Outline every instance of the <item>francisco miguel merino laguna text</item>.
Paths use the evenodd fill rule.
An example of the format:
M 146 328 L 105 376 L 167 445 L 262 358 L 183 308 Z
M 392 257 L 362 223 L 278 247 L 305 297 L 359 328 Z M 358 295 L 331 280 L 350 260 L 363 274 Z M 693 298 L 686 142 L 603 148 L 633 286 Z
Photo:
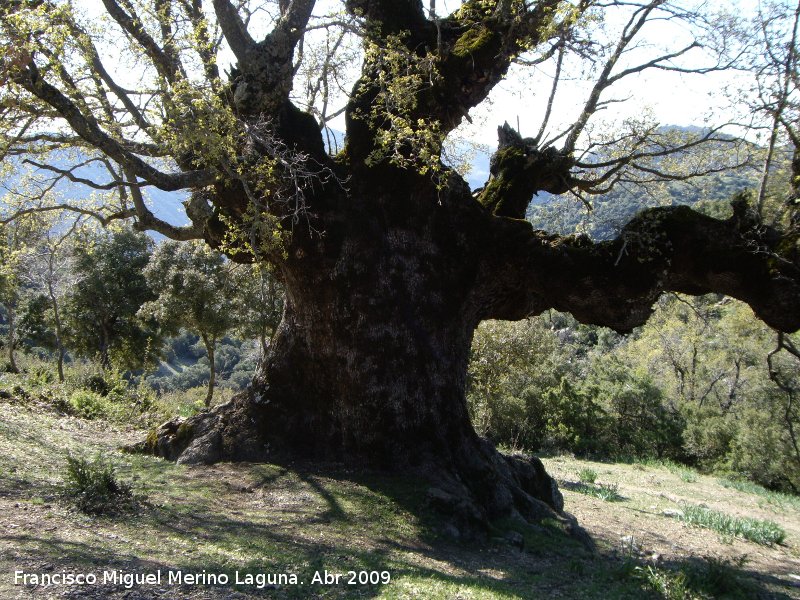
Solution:
M 225 573 L 212 573 L 204 570 L 200 572 L 187 572 L 179 570 L 164 571 L 160 569 L 150 573 L 136 573 L 119 570 L 105 570 L 99 573 L 88 572 L 84 573 L 63 571 L 52 573 L 27 573 L 21 570 L 14 570 L 14 585 L 21 585 L 49 587 L 49 586 L 120 585 L 127 589 L 142 585 L 173 585 L 222 586 L 231 584 L 251 586 L 262 589 L 269 585 L 298 585 L 297 574 L 279 573 L 244 573 L 237 570 L 232 577 Z

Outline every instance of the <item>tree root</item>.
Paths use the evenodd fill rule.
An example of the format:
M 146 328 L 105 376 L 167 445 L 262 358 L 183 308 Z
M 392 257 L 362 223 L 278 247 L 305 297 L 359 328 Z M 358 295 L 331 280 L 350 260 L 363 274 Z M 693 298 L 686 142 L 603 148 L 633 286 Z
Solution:
M 536 524 L 548 519 L 559 524 L 565 532 L 580 540 L 587 548 L 594 549 L 591 540 L 572 517 L 563 511 L 563 498 L 554 479 L 549 476 L 538 457 L 504 456 L 488 441 L 476 437 L 465 440 L 461 450 L 455 455 L 461 458 L 443 463 L 432 460 L 408 470 L 429 483 L 426 498 L 427 507 L 442 517 L 439 528 L 448 537 L 461 540 L 486 539 L 491 530 L 491 523 L 501 518 L 527 524 Z M 154 455 L 182 464 L 211 464 L 222 461 L 275 462 L 280 463 L 294 458 L 291 453 L 281 452 L 264 437 L 263 417 L 254 415 L 249 392 L 244 392 L 227 403 L 186 419 L 178 417 L 166 422 L 149 434 L 146 440 L 128 448 L 129 451 Z

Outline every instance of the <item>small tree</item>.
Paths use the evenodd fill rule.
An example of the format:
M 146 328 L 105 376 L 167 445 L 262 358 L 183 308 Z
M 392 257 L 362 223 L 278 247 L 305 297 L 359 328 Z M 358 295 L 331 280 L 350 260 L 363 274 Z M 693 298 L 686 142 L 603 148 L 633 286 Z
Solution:
M 284 304 L 284 294 L 283 289 L 273 273 L 264 265 L 260 264 L 253 265 L 242 265 L 234 267 L 233 272 L 236 278 L 236 286 L 237 304 L 236 309 L 237 329 L 240 335 L 248 339 L 257 339 L 259 343 L 262 357 L 266 355 L 270 341 L 278 326 L 282 316 Z
M 234 327 L 236 322 L 230 309 L 235 293 L 234 278 L 231 272 L 231 267 L 220 254 L 199 243 L 180 244 L 173 242 L 166 242 L 157 248 L 145 270 L 145 276 L 149 285 L 158 297 L 142 307 L 141 314 L 155 317 L 165 332 L 176 333 L 183 327 L 200 335 L 207 351 L 210 372 L 205 406 L 209 406 L 212 400 L 216 374 L 215 361 L 215 351 L 218 340 Z
M 109 368 L 113 354 L 127 367 L 137 367 L 147 360 L 142 351 L 148 340 L 156 335 L 154 324 L 144 323 L 136 315 L 143 304 L 154 297 L 145 280 L 143 271 L 151 256 L 152 241 L 145 235 L 126 228 L 97 232 L 75 248 L 74 255 L 74 267 L 80 276 L 67 300 L 66 315 L 72 334 L 72 347 L 85 356 L 99 355 L 103 368 Z
M 0 304 L 5 310 L 7 322 L 7 333 L 6 338 L 8 362 L 8 371 L 17 372 L 18 368 L 16 364 L 15 351 L 17 344 L 17 313 L 22 291 L 24 285 L 23 276 L 26 267 L 25 254 L 40 236 L 43 230 L 40 215 L 31 214 L 9 222 L 0 222 Z
M 58 227 L 59 223 L 50 222 L 46 232 L 42 235 L 35 247 L 30 248 L 24 257 L 27 266 L 22 276 L 45 301 L 52 316 L 53 347 L 57 352 L 57 370 L 60 383 L 65 380 L 63 366 L 66 353 L 65 342 L 65 331 L 63 319 L 63 301 L 68 289 L 75 285 L 78 275 L 73 266 L 73 257 L 70 244 L 71 238 L 81 224 L 81 219 L 77 218 L 66 231 Z

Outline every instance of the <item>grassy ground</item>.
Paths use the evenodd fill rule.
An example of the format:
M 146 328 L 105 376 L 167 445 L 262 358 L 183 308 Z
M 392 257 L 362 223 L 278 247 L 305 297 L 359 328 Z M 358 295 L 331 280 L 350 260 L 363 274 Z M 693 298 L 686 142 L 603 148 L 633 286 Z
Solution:
M 564 457 L 545 459 L 548 469 L 561 481 L 566 505 L 598 544 L 594 554 L 550 524 L 526 528 L 498 522 L 495 537 L 484 543 L 459 544 L 439 534 L 436 518 L 424 509 L 425 488 L 419 482 L 376 474 L 350 473 L 334 466 L 225 464 L 208 467 L 187 467 L 117 451 L 121 445 L 143 438 L 146 432 L 63 415 L 33 402 L 20 403 L 12 399 L 0 400 L 0 598 L 418 598 L 422 599 L 605 598 L 800 597 L 800 512 L 796 504 L 771 502 L 766 496 L 699 475 L 688 476 L 666 466 L 591 463 Z M 90 457 L 100 454 L 114 465 L 120 480 L 129 483 L 142 499 L 135 513 L 119 517 L 85 517 L 58 497 L 68 453 Z M 663 512 L 680 509 L 688 503 L 740 516 L 774 521 L 787 532 L 783 544 L 767 546 L 689 526 Z M 162 583 L 125 589 L 123 585 L 36 587 L 14 585 L 14 570 L 30 573 L 90 572 L 164 573 Z M 167 571 L 228 574 L 230 583 L 216 586 L 167 584 Z M 277 573 L 296 574 L 299 583 L 263 587 L 234 583 L 236 570 L 240 574 Z M 580 471 L 594 470 L 596 481 L 582 485 L 613 486 L 617 496 L 611 502 L 581 490 Z M 392 578 L 388 583 L 347 585 L 347 571 L 377 572 L 376 579 Z M 338 584 L 312 584 L 314 573 L 344 574 Z M 516 528 L 523 538 L 508 532 Z

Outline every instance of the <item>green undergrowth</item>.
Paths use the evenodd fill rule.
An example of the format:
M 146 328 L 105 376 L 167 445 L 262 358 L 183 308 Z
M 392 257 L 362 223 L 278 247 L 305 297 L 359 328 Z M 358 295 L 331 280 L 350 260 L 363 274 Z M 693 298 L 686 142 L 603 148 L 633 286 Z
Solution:
M 718 598 L 727 598 L 733 600 L 746 600 L 758 596 L 758 591 L 747 581 L 740 577 L 739 573 L 747 560 L 743 557 L 735 561 L 724 560 L 713 557 L 707 557 L 686 562 L 682 565 L 662 567 L 654 565 L 638 565 L 633 567 L 635 577 L 639 578 L 645 586 L 665 600 L 710 600 Z
M 699 472 L 693 468 L 668 459 L 646 458 L 630 458 L 625 462 L 642 467 L 647 467 L 660 469 L 664 469 L 680 478 L 684 483 L 697 483 Z
M 682 515 L 677 518 L 690 525 L 710 529 L 726 536 L 738 537 L 764 545 L 781 544 L 786 536 L 784 529 L 772 521 L 732 516 L 716 510 L 698 506 L 684 505 L 682 509 Z
M 96 361 L 76 361 L 65 365 L 65 382 L 59 382 L 52 364 L 30 355 L 20 355 L 19 361 L 21 373 L 0 373 L 0 398 L 16 404 L 38 405 L 62 413 L 90 420 L 101 420 L 120 425 L 146 427 L 157 425 L 174 416 L 190 417 L 203 409 L 207 388 L 203 386 L 180 391 L 158 394 L 145 384 L 130 375 L 114 369 L 103 370 Z M 215 395 L 215 404 L 229 400 L 233 392 L 229 389 L 218 389 Z
M 567 490 L 594 497 L 607 502 L 620 502 L 626 500 L 619 492 L 619 488 L 618 484 L 577 482 L 561 481 L 560 486 Z
M 721 478 L 718 482 L 723 487 L 736 490 L 747 494 L 751 494 L 762 498 L 766 504 L 782 509 L 788 509 L 800 511 L 800 496 L 783 493 L 770 490 L 750 481 L 735 480 L 726 478 Z

